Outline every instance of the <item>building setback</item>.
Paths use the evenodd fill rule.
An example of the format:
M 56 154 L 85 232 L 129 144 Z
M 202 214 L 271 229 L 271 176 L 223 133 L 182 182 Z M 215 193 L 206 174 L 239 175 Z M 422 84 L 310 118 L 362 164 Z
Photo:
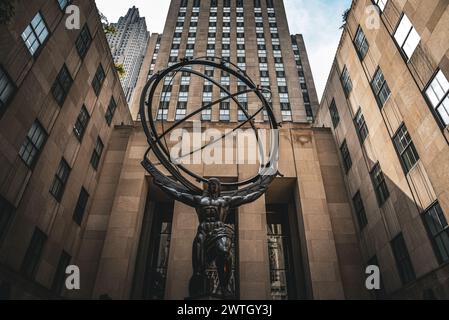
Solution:
M 353 3 L 321 104 L 317 119 L 317 125 L 330 127 L 340 152 L 347 190 L 352 200 L 355 222 L 365 265 L 379 265 L 382 276 L 383 289 L 377 293 L 378 298 L 428 298 L 449 299 L 449 293 L 449 173 L 448 167 L 449 161 L 449 81 L 449 3 L 443 0 L 416 1 L 376 1 L 358 0 Z M 375 3 L 377 10 L 373 11 L 371 6 Z
M 138 8 L 132 6 L 124 17 L 120 17 L 118 23 L 112 23 L 111 25 L 117 32 L 107 34 L 108 41 L 115 63 L 124 66 L 125 73 L 121 80 L 122 85 L 128 102 L 132 100 L 134 91 L 147 47 L 150 34 L 147 29 L 146 21 L 144 17 L 140 17 Z

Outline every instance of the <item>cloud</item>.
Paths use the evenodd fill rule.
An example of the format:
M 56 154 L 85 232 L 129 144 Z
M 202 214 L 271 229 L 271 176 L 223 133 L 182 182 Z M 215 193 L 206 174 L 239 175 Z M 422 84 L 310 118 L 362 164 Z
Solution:
M 351 0 L 284 0 L 291 34 L 299 33 L 303 34 L 316 85 L 319 98 L 322 96 L 341 35 L 340 27 L 342 23 L 342 15 L 345 10 L 350 7 Z

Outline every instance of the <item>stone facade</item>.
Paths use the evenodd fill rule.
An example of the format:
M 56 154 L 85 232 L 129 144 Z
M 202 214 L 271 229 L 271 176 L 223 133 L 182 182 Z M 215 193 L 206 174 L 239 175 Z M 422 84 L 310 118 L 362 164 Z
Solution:
M 449 216 L 449 159 L 448 144 L 449 132 L 447 124 L 434 108 L 426 93 L 438 70 L 449 79 L 449 43 L 448 39 L 449 9 L 447 1 L 387 1 L 383 11 L 372 11 L 372 1 L 357 0 L 353 3 L 321 104 L 316 123 L 320 127 L 331 127 L 337 146 L 341 146 L 346 142 L 353 164 L 345 177 L 346 187 L 351 198 L 360 192 L 368 224 L 357 227 L 365 265 L 377 260 L 382 274 L 384 287 L 382 297 L 403 298 L 449 298 L 449 276 L 448 259 L 437 246 L 438 237 L 425 228 L 429 226 L 426 218 L 430 211 L 439 205 L 446 218 L 440 217 L 441 236 L 447 235 L 447 220 Z M 396 30 L 405 14 L 409 19 L 420 40 L 412 55 L 401 49 L 401 40 L 395 41 Z M 390 195 L 383 205 L 378 203 L 370 174 L 377 162 L 381 166 Z M 418 159 L 411 160 L 412 168 L 408 167 L 401 156 L 402 149 L 395 148 L 395 140 L 400 132 L 399 128 L 407 128 L 415 152 L 407 151 L 416 155 Z M 397 236 L 402 234 L 407 248 L 400 251 L 411 264 L 414 275 L 408 279 L 401 279 L 401 268 L 392 246 Z M 372 81 L 379 67 L 391 92 L 386 102 L 376 100 L 376 92 Z M 363 32 L 369 47 L 364 55 L 357 51 L 356 35 L 360 27 Z M 360 134 L 357 130 L 357 117 L 359 110 L 364 117 L 369 134 Z M 352 92 L 345 92 L 341 75 L 346 67 L 352 82 Z M 332 122 L 331 113 L 338 113 L 339 121 Z M 330 112 L 333 100 L 337 111 Z M 415 36 L 413 30 L 409 37 Z M 353 217 L 357 225 L 357 216 Z
M 14 93 L 7 105 L 3 106 L 0 121 L 0 192 L 2 201 L 1 210 L 0 257 L 2 293 L 13 298 L 50 297 L 59 296 L 60 292 L 49 290 L 55 281 L 63 251 L 71 257 L 70 262 L 76 264 L 83 247 L 83 238 L 90 238 L 92 251 L 96 244 L 94 240 L 101 237 L 100 232 L 90 232 L 89 220 L 96 219 L 96 226 L 110 215 L 94 208 L 92 204 L 99 201 L 101 189 L 107 183 L 99 181 L 100 172 L 107 169 L 109 160 L 100 159 L 97 170 L 89 163 L 99 136 L 104 144 L 104 150 L 111 149 L 116 143 L 109 144 L 113 135 L 114 125 L 131 124 L 131 118 L 94 1 L 73 1 L 81 9 L 81 26 L 87 26 L 92 40 L 85 55 L 82 59 L 75 44 L 81 30 L 66 30 L 64 15 L 57 1 L 16 1 L 16 14 L 9 24 L 0 26 L 0 59 L 1 67 L 14 85 Z M 21 35 L 39 11 L 50 34 L 33 57 L 23 42 Z M 32 166 L 27 165 L 20 155 L 28 133 L 36 119 L 48 135 Z M 55 80 L 65 63 L 73 82 L 62 106 L 58 105 L 52 93 Z M 61 200 L 57 201 L 49 192 L 62 157 L 71 169 Z M 79 225 L 72 219 L 82 186 L 90 196 L 84 218 Z M 75 137 L 74 126 L 84 104 L 90 118 L 81 141 Z M 105 78 L 98 97 L 91 86 L 100 62 L 104 70 Z M 31 251 L 40 256 L 39 260 L 30 273 L 24 276 L 24 257 Z M 29 250 L 33 235 L 38 228 L 46 236 L 42 249 Z M 104 118 L 112 96 L 116 102 L 117 107 L 110 126 Z M 6 215 L 5 202 L 13 208 L 13 215 Z

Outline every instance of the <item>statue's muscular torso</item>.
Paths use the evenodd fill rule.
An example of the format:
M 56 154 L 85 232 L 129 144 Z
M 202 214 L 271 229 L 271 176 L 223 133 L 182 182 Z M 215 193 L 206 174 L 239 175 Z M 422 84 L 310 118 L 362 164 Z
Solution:
M 230 202 L 227 198 L 223 197 L 214 198 L 207 196 L 203 197 L 199 197 L 196 199 L 198 204 L 196 208 L 196 212 L 197 212 L 200 223 L 207 223 L 222 222 L 226 221 L 229 209 L 229 202 Z

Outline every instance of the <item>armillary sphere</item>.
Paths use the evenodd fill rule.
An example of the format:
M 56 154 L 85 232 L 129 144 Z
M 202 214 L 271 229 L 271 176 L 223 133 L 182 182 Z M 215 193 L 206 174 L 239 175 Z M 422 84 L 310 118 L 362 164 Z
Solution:
M 140 103 L 140 115 L 143 128 L 149 144 L 149 148 L 142 163 L 144 167 L 158 182 L 183 192 L 200 196 L 204 191 L 189 180 L 188 175 L 198 182 L 207 184 L 209 180 L 195 173 L 181 164 L 173 162 L 165 140 L 167 135 L 177 128 L 184 122 L 199 114 L 204 110 L 219 106 L 221 102 L 234 101 L 246 119 L 240 123 L 229 133 L 223 134 L 222 139 L 249 124 L 254 132 L 257 140 L 261 167 L 257 175 L 247 180 L 230 183 L 225 181 L 221 183 L 225 189 L 234 191 L 224 191 L 223 194 L 235 194 L 235 189 L 242 194 L 249 193 L 261 184 L 268 185 L 278 174 L 277 164 L 278 158 L 278 130 L 280 126 L 276 119 L 268 99 L 271 99 L 271 92 L 255 84 L 248 76 L 245 71 L 229 61 L 217 57 L 211 58 L 202 57 L 193 59 L 183 59 L 179 62 L 153 75 L 149 80 L 144 88 Z M 154 98 L 158 85 L 171 84 L 178 73 L 192 75 L 202 78 L 216 86 L 224 93 L 219 100 L 211 102 L 200 107 L 180 120 L 170 123 L 169 127 L 165 129 L 162 119 L 163 132 L 158 132 L 156 128 L 156 120 L 152 117 L 157 111 L 159 100 Z M 244 91 L 232 93 L 223 85 L 206 74 L 195 70 L 199 66 L 213 68 L 233 76 L 247 87 Z M 270 151 L 267 157 L 253 119 L 263 112 L 270 126 L 271 138 Z M 239 101 L 238 96 L 254 92 L 260 101 L 260 108 L 253 114 L 249 114 L 246 108 Z M 161 165 L 169 172 L 170 176 L 166 176 L 156 166 Z M 152 152 L 158 160 L 158 164 L 154 163 L 148 158 Z M 210 145 L 209 143 L 196 150 L 192 151 L 191 154 L 201 151 Z M 217 143 L 217 139 L 211 143 Z

